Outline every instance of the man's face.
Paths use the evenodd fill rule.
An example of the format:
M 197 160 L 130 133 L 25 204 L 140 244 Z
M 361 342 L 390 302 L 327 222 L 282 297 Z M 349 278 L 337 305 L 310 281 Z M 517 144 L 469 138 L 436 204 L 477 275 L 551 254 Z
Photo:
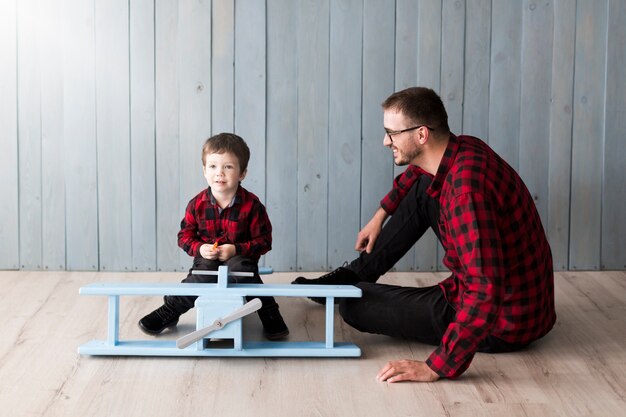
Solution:
M 391 149 L 393 153 L 394 163 L 399 166 L 406 165 L 410 163 L 416 164 L 422 152 L 421 146 L 415 139 L 419 130 L 412 130 L 403 133 L 389 134 L 385 133 L 383 144 Z M 386 131 L 399 131 L 413 127 L 411 121 L 404 116 L 404 114 L 392 109 L 386 109 L 384 112 L 384 127 Z

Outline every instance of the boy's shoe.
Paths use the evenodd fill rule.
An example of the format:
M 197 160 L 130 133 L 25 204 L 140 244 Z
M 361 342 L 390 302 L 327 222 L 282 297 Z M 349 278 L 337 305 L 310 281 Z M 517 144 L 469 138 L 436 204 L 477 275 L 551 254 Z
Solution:
M 353 285 L 360 282 L 358 275 L 354 272 L 344 267 L 340 267 L 316 279 L 307 279 L 303 277 L 298 277 L 291 283 L 294 284 L 324 285 Z M 321 305 L 325 305 L 327 299 L 323 297 L 307 297 L 311 300 Z M 339 300 L 335 297 L 335 304 L 337 304 Z
M 289 335 L 289 331 L 280 313 L 277 305 L 268 308 L 259 310 L 258 313 L 260 319 L 263 325 L 265 338 L 272 341 L 283 339 Z
M 158 335 L 165 329 L 169 327 L 175 327 L 179 320 L 180 314 L 166 304 L 165 304 L 160 307 L 149 314 L 140 319 L 138 323 L 139 328 L 145 333 L 152 335 Z

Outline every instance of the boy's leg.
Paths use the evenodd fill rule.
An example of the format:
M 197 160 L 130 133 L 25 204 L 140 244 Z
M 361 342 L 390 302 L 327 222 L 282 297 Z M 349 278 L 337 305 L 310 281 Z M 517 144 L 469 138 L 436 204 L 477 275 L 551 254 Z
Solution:
M 455 311 L 446 301 L 442 290 L 438 285 L 418 288 L 362 282 L 355 285 L 361 289 L 363 294 L 362 298 L 345 298 L 340 300 L 339 307 L 340 313 L 345 322 L 360 331 L 365 332 L 412 339 L 431 345 L 438 345 L 450 322 L 454 319 Z
M 235 255 L 224 263 L 229 269 L 229 271 L 244 272 L 252 272 L 254 275 L 250 277 L 230 277 L 228 282 L 236 283 L 259 284 L 263 283 L 258 271 L 258 263 L 251 258 L 239 255 Z M 269 307 L 277 304 L 273 297 L 258 297 L 262 302 L 263 308 Z M 253 298 L 258 298 L 256 297 L 247 297 L 248 302 Z
M 150 335 L 157 335 L 167 328 L 176 326 L 181 315 L 193 307 L 197 296 L 165 296 L 163 305 L 139 320 L 138 324 L 141 330 Z M 195 269 L 202 270 L 216 270 L 221 263 L 198 257 L 194 259 L 193 265 L 187 277 L 181 282 L 188 282 L 192 283 L 196 282 L 211 283 L 217 282 L 217 277 L 212 275 L 192 275 L 191 270 Z
M 271 340 L 277 340 L 285 337 L 290 333 L 279 311 L 279 307 L 274 298 L 275 297 L 257 297 L 262 301 L 262 306 L 258 313 L 264 328 L 264 332 L 266 337 Z M 262 284 L 263 283 L 258 272 L 258 263 L 254 260 L 244 256 L 236 255 L 224 263 L 228 266 L 230 271 L 245 272 L 251 272 L 255 275 L 251 277 L 231 277 L 228 282 L 243 283 Z M 254 298 L 249 296 L 245 298 L 249 301 Z
M 217 283 L 217 275 L 196 275 L 192 274 L 192 270 L 199 270 L 216 271 L 222 263 L 219 261 L 206 259 L 201 257 L 195 257 L 193 263 L 193 265 L 186 278 L 180 281 L 184 283 Z M 165 296 L 164 299 L 165 305 L 168 305 L 181 315 L 194 307 L 197 296 Z

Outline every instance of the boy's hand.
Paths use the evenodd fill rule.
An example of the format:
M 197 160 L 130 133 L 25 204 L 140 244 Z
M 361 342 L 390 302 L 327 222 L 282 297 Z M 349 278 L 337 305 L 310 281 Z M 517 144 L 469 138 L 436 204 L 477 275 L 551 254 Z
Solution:
M 217 260 L 218 258 L 219 252 L 219 248 L 214 245 L 207 244 L 203 244 L 200 248 L 200 254 L 203 258 L 211 260 Z
M 226 261 L 231 258 L 236 254 L 236 249 L 235 245 L 231 244 L 223 244 L 225 245 L 221 245 L 216 248 L 217 255 L 217 259 L 220 261 Z
M 213 260 L 226 261 L 231 258 L 236 254 L 236 247 L 232 244 L 226 244 L 218 246 L 214 244 L 203 244 L 200 248 L 200 254 L 203 258 Z

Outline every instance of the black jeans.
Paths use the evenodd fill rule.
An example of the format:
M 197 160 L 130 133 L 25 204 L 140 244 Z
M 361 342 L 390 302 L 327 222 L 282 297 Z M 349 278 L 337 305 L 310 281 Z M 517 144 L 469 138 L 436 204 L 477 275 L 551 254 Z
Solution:
M 414 185 L 384 226 L 369 255 L 364 251 L 346 267 L 355 272 L 362 282 L 356 284 L 363 292 L 362 298 L 340 298 L 339 309 L 340 313 L 345 322 L 360 331 L 412 339 L 431 345 L 439 345 L 448 325 L 455 319 L 456 311 L 446 300 L 443 291 L 438 285 L 418 288 L 381 284 L 375 282 L 396 264 L 430 227 L 440 240 L 438 223 L 440 212 L 439 202 L 425 193 L 432 179 L 424 174 Z M 513 345 L 495 337 L 489 336 L 480 344 L 479 351 L 488 352 L 505 352 L 519 349 L 524 346 Z
M 214 260 L 210 260 L 200 257 L 194 258 L 193 265 L 183 283 L 217 283 L 217 275 L 192 275 L 191 270 L 213 270 L 217 271 L 219 266 L 224 265 L 228 266 L 229 271 L 246 272 L 251 272 L 255 275 L 251 277 L 229 277 L 229 283 L 246 283 L 261 284 L 263 283 L 258 272 L 258 263 L 254 260 L 244 256 L 237 255 L 224 262 Z M 183 314 L 193 307 L 197 296 L 165 296 L 164 300 L 166 304 L 176 310 L 179 314 Z M 273 297 L 258 297 L 263 303 L 261 310 L 273 309 L 279 307 Z M 252 297 L 247 297 L 248 301 L 257 297 Z

